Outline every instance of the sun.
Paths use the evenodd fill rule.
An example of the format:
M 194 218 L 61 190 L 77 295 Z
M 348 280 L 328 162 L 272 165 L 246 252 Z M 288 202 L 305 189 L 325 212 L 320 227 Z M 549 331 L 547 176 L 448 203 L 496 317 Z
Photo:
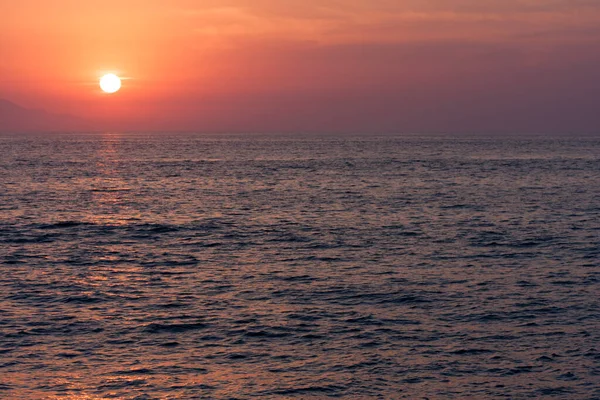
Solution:
M 118 91 L 121 87 L 121 79 L 114 74 L 105 74 L 100 80 L 99 84 L 101 89 L 106 93 L 114 93 Z

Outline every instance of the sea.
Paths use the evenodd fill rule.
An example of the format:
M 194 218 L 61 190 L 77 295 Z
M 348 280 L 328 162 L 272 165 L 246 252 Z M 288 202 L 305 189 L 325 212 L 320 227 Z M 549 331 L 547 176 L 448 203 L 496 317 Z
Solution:
M 0 135 L 0 399 L 230 399 L 600 399 L 600 137 L 406 135 L 318 136 L 145 134 L 101 134 Z

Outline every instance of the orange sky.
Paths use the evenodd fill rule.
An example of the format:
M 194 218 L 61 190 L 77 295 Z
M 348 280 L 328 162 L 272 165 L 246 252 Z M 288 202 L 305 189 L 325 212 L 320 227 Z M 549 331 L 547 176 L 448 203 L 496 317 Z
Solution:
M 55 113 L 69 113 L 91 119 L 102 128 L 127 129 L 169 129 L 216 131 L 345 131 L 371 129 L 375 131 L 518 130 L 542 131 L 573 126 L 582 130 L 596 130 L 600 122 L 590 104 L 600 99 L 600 2 L 587 0 L 317 0 L 101 0 L 0 0 L 0 97 L 30 108 L 43 108 Z M 104 72 L 113 72 L 126 78 L 122 91 L 110 96 L 101 93 L 96 82 Z

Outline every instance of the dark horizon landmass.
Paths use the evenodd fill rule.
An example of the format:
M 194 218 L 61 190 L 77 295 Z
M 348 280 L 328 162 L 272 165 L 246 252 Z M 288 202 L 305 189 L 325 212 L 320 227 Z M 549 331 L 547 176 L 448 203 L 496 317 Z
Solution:
M 0 98 L 0 133 L 29 133 L 40 132 L 63 131 L 71 131 L 94 130 L 94 125 L 80 117 L 50 113 L 44 110 L 28 109 L 8 100 Z

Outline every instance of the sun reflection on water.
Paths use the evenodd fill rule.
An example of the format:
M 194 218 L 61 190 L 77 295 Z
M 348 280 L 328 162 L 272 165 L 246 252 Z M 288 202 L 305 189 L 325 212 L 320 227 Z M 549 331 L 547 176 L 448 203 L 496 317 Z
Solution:
M 140 219 L 141 215 L 132 205 L 136 189 L 131 183 L 132 176 L 127 176 L 124 170 L 121 155 L 125 138 L 122 134 L 114 134 L 110 133 L 104 135 L 97 150 L 95 162 L 95 174 L 89 183 L 92 202 L 91 207 L 94 211 L 90 216 L 90 222 L 99 225 L 106 225 L 121 226 Z

